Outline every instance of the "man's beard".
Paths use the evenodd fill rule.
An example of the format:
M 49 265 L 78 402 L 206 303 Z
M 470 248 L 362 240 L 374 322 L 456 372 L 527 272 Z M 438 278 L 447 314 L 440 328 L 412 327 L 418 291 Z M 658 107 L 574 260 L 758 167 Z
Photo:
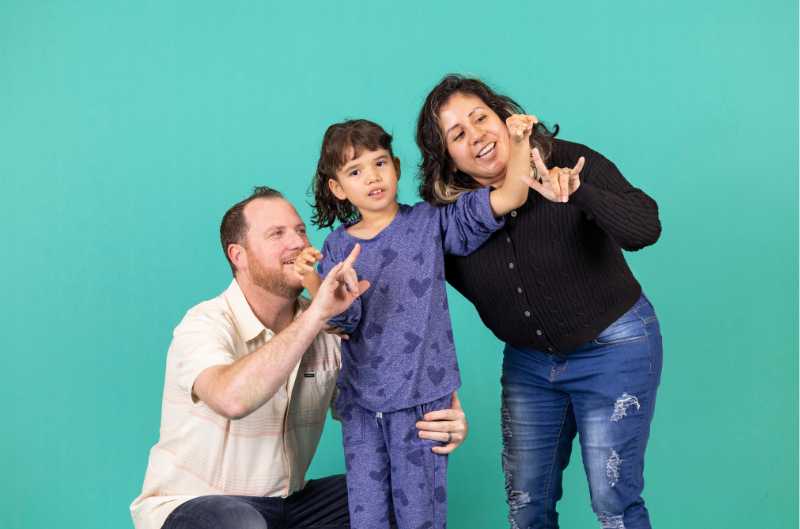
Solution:
M 304 287 L 297 287 L 290 284 L 287 280 L 282 268 L 279 270 L 268 270 L 264 268 L 255 260 L 248 258 L 248 265 L 252 282 L 257 286 L 275 295 L 283 297 L 287 299 L 294 299 L 298 298 Z

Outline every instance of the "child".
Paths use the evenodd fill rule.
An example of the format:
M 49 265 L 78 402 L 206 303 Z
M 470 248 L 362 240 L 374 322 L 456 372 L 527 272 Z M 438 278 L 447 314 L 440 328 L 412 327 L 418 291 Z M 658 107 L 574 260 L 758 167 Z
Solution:
M 511 140 L 501 139 L 511 151 L 508 174 L 519 174 L 520 178 L 507 178 L 497 189 L 482 188 L 463 195 L 454 203 L 439 209 L 422 202 L 412 206 L 397 204 L 397 188 L 400 165 L 391 148 L 391 136 L 373 121 L 357 120 L 332 125 L 325 133 L 315 180 L 315 224 L 328 228 L 337 219 L 343 224 L 327 236 L 322 253 L 308 247 L 295 261 L 295 269 L 304 277 L 304 284 L 314 296 L 321 279 L 311 267 L 318 260 L 322 276 L 360 245 L 360 256 L 355 268 L 360 278 L 370 281 L 370 288 L 344 313 L 329 322 L 350 337 L 342 346 L 343 357 L 335 408 L 342 420 L 351 524 L 352 529 L 388 528 L 393 514 L 399 529 L 444 528 L 446 523 L 446 456 L 432 453 L 434 442 L 420 439 L 414 424 L 430 411 L 450 408 L 451 396 L 460 383 L 445 290 L 444 252 L 465 256 L 478 248 L 503 222 L 499 217 L 526 202 L 530 170 L 528 139 L 536 118 L 515 114 L 506 121 Z M 490 155 L 498 144 L 487 141 L 477 154 Z

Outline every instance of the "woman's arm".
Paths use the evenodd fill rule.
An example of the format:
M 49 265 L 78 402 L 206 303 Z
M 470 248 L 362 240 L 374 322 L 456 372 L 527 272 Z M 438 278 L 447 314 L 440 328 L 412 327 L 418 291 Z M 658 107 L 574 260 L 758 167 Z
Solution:
M 648 195 L 628 182 L 613 163 L 598 153 L 588 153 L 586 164 L 577 189 L 571 195 L 569 201 L 586 212 L 588 218 L 597 224 L 624 249 L 630 251 L 638 250 L 655 243 L 660 236 L 661 228 L 657 203 Z

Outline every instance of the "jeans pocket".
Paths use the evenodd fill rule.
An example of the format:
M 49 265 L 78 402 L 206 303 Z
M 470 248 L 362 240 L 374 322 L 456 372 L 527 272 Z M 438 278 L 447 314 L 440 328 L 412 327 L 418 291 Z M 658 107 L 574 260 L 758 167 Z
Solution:
M 623 343 L 645 339 L 647 334 L 644 324 L 640 318 L 634 314 L 627 313 L 620 318 L 600 333 L 598 337 L 593 340 L 595 344 L 602 345 L 610 345 Z

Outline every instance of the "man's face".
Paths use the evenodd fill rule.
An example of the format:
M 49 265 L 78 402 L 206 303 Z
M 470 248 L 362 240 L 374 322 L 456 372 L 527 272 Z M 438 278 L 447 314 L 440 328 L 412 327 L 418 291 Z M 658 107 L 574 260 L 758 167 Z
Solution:
M 306 233 L 306 226 L 292 205 L 282 198 L 254 199 L 244 207 L 244 215 L 248 228 L 243 246 L 246 254 L 246 266 L 239 266 L 239 272 L 248 275 L 252 283 L 274 294 L 288 298 L 296 298 L 302 291 L 302 279 L 293 269 L 294 260 L 304 247 L 309 245 Z

